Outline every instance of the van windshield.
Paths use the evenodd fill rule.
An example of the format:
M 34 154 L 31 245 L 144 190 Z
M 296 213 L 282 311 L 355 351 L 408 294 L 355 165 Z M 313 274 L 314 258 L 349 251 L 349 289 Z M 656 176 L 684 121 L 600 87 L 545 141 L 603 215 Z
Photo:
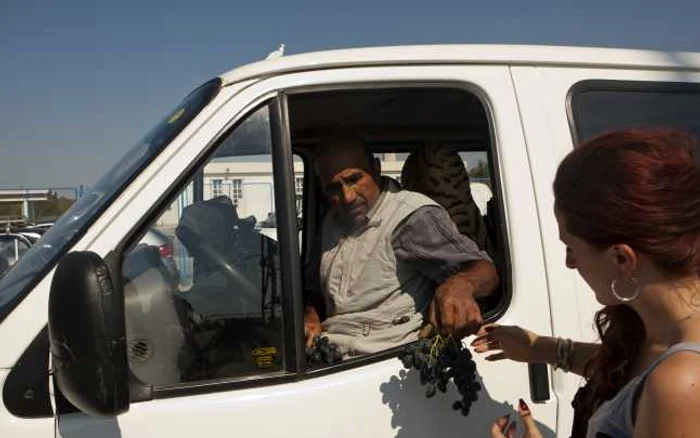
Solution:
M 58 220 L 30 250 L 13 266 L 0 277 L 0 322 L 4 319 L 21 300 L 28 294 L 31 289 L 83 235 L 90 226 L 125 188 L 193 119 L 217 94 L 222 83 L 218 78 L 204 84 L 191 93 L 169 114 L 147 134 L 82 197 L 67 211 Z

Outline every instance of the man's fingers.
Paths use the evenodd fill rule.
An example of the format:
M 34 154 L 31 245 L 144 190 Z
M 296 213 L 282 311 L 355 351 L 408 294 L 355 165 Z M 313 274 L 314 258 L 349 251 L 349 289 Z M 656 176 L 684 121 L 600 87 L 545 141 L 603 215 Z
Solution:
M 321 334 L 322 331 L 318 328 L 312 325 L 311 327 L 307 326 L 306 328 L 305 326 L 305 331 L 306 347 L 310 347 L 313 346 L 313 340 L 316 336 Z
M 518 411 L 521 417 L 524 427 L 525 431 L 524 438 L 543 438 L 538 428 L 529 408 L 524 400 L 521 398 L 519 401 Z
M 455 335 L 460 339 L 478 332 L 483 321 L 478 305 L 474 302 L 466 302 L 457 307 L 457 312 L 455 326 Z
M 454 304 L 451 300 L 442 300 L 438 306 L 438 317 L 440 321 L 440 332 L 444 335 L 452 334 L 454 332 L 455 318 L 457 310 Z
M 439 331 L 440 327 L 440 326 L 437 315 L 436 308 L 437 306 L 434 300 L 429 306 L 428 311 L 428 320 L 431 325 L 437 330 Z

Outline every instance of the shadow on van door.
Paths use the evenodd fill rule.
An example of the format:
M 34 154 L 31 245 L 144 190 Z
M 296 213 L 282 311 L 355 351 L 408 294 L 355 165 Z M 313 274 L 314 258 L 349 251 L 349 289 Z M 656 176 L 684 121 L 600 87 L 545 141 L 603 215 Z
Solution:
M 58 436 L 62 438 L 92 438 L 96 437 L 105 438 L 121 438 L 122 436 L 118 422 L 116 418 L 98 418 L 90 416 L 81 412 L 77 412 L 60 416 L 58 422 Z
M 389 381 L 380 385 L 383 403 L 392 409 L 392 427 L 396 432 L 396 438 L 432 437 L 449 438 L 482 437 L 488 436 L 491 425 L 500 416 L 511 414 L 511 418 L 519 418 L 517 411 L 510 403 L 498 402 L 490 397 L 479 375 L 478 379 L 482 386 L 477 403 L 472 407 L 472 411 L 466 418 L 452 408 L 452 404 L 461 397 L 451 383 L 446 393 L 437 392 L 430 400 L 425 397 L 425 386 L 420 384 L 419 373 L 413 370 L 409 371 L 402 369 L 398 376 L 392 376 Z M 555 432 L 538 421 L 537 423 L 544 438 L 555 438 Z M 523 430 L 522 423 L 518 420 L 518 432 L 515 436 L 520 436 Z

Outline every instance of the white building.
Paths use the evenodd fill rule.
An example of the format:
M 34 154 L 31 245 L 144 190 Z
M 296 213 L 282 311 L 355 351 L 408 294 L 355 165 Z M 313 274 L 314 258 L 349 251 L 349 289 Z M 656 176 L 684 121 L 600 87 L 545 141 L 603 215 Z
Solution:
M 258 223 L 264 220 L 275 211 L 272 171 L 272 164 L 268 161 L 245 161 L 241 160 L 221 161 L 214 160 L 204 167 L 203 188 L 204 200 L 223 195 L 227 196 L 236 204 L 239 217 L 244 218 L 253 215 Z M 193 202 L 191 189 L 185 191 L 171 206 L 169 210 L 162 216 L 156 225 L 163 229 L 172 229 L 176 226 L 183 209 Z M 399 180 L 404 161 L 396 158 L 396 154 L 381 154 L 381 162 L 382 174 Z M 486 213 L 486 203 L 491 196 L 491 190 L 487 185 L 479 182 L 471 182 L 472 194 L 483 215 Z M 294 165 L 295 187 L 299 209 L 301 209 L 301 199 L 303 194 L 304 164 L 300 159 L 295 159 Z

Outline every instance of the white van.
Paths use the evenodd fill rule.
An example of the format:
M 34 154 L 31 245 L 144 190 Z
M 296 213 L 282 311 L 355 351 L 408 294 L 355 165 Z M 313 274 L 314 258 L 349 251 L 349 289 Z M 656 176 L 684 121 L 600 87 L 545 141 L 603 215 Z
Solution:
M 483 387 L 476 405 L 466 418 L 452 410 L 454 391 L 427 399 L 415 373 L 402 371 L 397 348 L 327 366 L 307 367 L 303 342 L 303 271 L 325 207 L 314 173 L 313 150 L 329 131 L 361 136 L 382 160 L 387 174 L 399 177 L 402 160 L 418 145 L 447 143 L 462 153 L 478 193 L 489 229 L 502 282 L 494 297 L 481 303 L 489 321 L 522 325 L 538 333 L 593 340 L 592 315 L 597 307 L 592 294 L 575 272 L 566 268 L 552 208 L 551 182 L 560 159 L 581 141 L 605 131 L 634 126 L 673 126 L 700 134 L 700 54 L 604 49 L 486 45 L 376 48 L 330 51 L 266 60 L 228 72 L 196 89 L 105 175 L 44 236 L 0 281 L 0 437 L 13 437 L 305 437 L 484 437 L 494 418 L 511 410 L 520 396 L 528 402 L 546 437 L 567 436 L 572 422 L 570 403 L 581 379 L 552 369 L 507 361 L 491 363 L 475 358 Z M 152 227 L 176 239 L 173 251 L 179 277 L 169 276 L 155 247 L 137 244 Z

